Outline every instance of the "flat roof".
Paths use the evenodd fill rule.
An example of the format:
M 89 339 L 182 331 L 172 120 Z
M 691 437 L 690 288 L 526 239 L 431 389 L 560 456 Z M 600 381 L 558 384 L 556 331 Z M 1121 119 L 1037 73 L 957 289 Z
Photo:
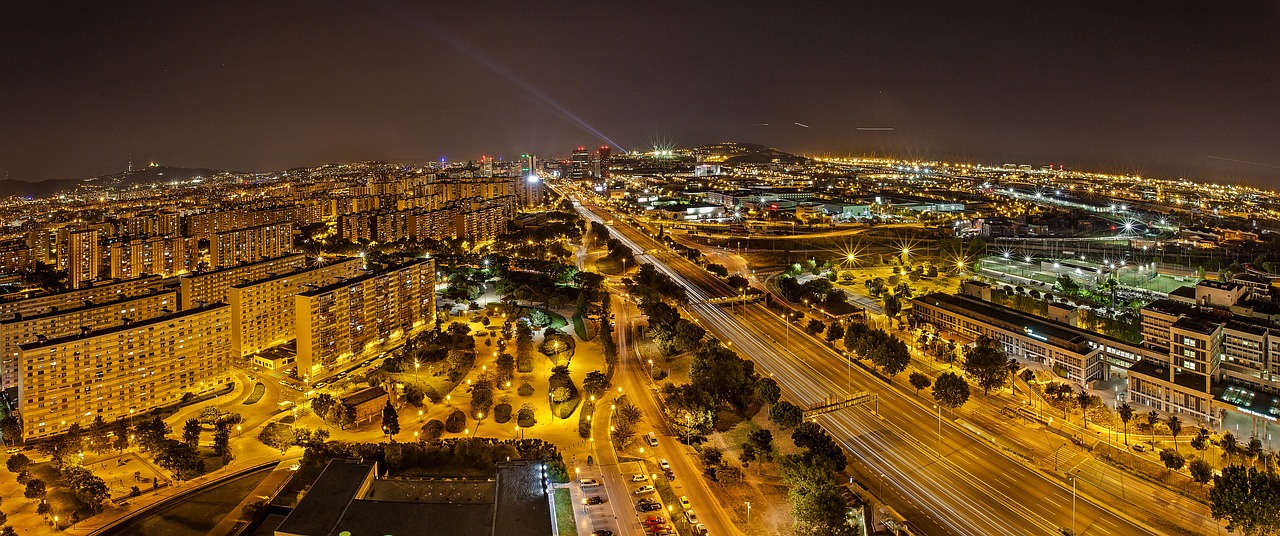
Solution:
M 953 312 L 971 315 L 974 313 L 985 316 L 1006 324 L 1003 328 L 1013 331 L 1022 331 L 1028 334 L 1035 333 L 1066 343 L 1082 342 L 1090 339 L 1083 333 L 1068 325 L 1024 314 L 1018 311 L 967 296 L 932 293 L 914 300 L 924 302 L 947 303 L 953 307 Z M 1078 349 L 1069 348 L 1074 352 Z
M 92 338 L 127 330 L 175 320 L 216 309 L 230 306 L 220 302 L 203 304 L 197 307 L 140 321 L 123 324 L 89 332 L 82 335 L 78 334 L 51 339 L 42 342 L 38 341 L 20 345 L 19 349 L 26 350 L 37 349 L 41 347 L 60 344 L 76 340 Z
M 354 500 L 349 503 L 331 530 L 323 534 L 348 534 L 352 536 L 431 536 L 440 535 L 463 536 L 488 536 L 492 534 L 514 534 L 547 535 L 552 534 L 548 520 L 546 532 L 522 532 L 520 527 L 505 527 L 500 531 L 494 532 L 493 515 L 494 505 L 490 503 L 478 504 L 427 503 L 369 500 Z
M 358 261 L 359 257 L 341 257 L 333 262 L 327 263 L 323 266 L 300 267 L 279 273 L 274 273 L 264 278 L 250 281 L 246 281 L 231 285 L 230 288 L 244 288 L 273 281 L 284 278 L 298 275 L 304 273 L 335 265 L 353 261 Z
M 365 479 L 376 470 L 376 465 L 355 460 L 331 460 L 321 474 L 277 530 L 281 533 L 315 536 L 323 536 L 331 534 L 354 499 Z
M 1192 317 L 1183 317 L 1174 322 L 1171 327 L 1202 334 L 1210 334 L 1217 330 L 1221 324 L 1212 322 L 1204 319 Z
M 295 257 L 306 257 L 301 253 L 295 253 L 267 259 L 251 263 L 239 264 L 210 271 L 194 273 L 188 273 L 179 277 L 179 279 L 189 279 L 208 276 L 230 271 L 258 265 L 279 262 Z
M 497 472 L 497 491 L 495 509 L 493 517 L 494 534 L 500 534 L 514 536 L 538 536 L 551 534 L 553 530 L 549 501 L 547 495 L 543 463 L 534 461 L 514 461 L 499 464 Z
M 413 265 L 430 261 L 430 259 L 414 259 L 407 262 L 375 272 L 371 272 L 352 278 L 313 289 L 297 294 L 300 296 L 312 297 L 339 289 L 371 279 L 385 275 Z
M 52 310 L 48 312 L 31 315 L 19 315 L 10 320 L 0 321 L 0 325 L 11 324 L 29 320 L 33 320 L 78 312 L 95 308 L 115 306 L 132 301 L 137 300 L 152 298 L 162 294 L 176 294 L 175 290 L 155 290 L 148 294 L 124 297 L 109 301 L 97 303 L 87 300 L 85 305 L 73 308 Z M 176 308 L 177 302 L 172 305 Z

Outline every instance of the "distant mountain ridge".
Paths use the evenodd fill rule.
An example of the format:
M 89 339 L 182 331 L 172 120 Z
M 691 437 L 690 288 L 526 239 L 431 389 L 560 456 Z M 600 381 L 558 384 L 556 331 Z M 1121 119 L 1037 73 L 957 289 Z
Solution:
M 210 177 L 226 172 L 222 170 L 203 168 L 188 168 L 153 165 L 129 171 L 81 179 L 53 179 L 31 182 L 12 179 L 0 180 L 0 197 L 19 196 L 44 197 L 76 188 L 80 186 L 107 186 L 119 188 L 164 181 L 179 181 L 202 177 Z

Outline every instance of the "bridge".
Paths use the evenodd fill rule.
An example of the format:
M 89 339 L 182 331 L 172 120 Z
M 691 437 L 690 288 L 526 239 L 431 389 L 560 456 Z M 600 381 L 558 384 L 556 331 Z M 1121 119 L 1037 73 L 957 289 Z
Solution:
M 743 295 L 742 294 L 726 297 L 708 298 L 705 303 L 712 304 L 743 303 L 744 302 L 748 303 L 760 300 L 764 298 L 764 293 L 750 293 Z
M 846 408 L 856 406 L 860 406 L 877 402 L 877 395 L 866 391 L 862 391 L 842 400 L 835 400 L 803 410 L 803 420 L 809 420 L 816 416 Z

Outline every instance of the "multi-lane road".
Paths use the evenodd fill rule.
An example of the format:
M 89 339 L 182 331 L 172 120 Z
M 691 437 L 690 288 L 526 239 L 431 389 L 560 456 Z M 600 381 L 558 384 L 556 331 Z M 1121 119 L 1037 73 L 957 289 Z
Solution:
M 851 367 L 832 350 L 810 338 L 786 331 L 786 325 L 761 305 L 736 306 L 732 310 L 704 303 L 707 298 L 733 294 L 720 280 L 668 250 L 642 232 L 620 222 L 613 233 L 639 253 L 640 257 L 685 286 L 690 298 L 686 309 L 714 334 L 757 363 L 759 369 L 776 377 L 790 400 L 807 407 L 860 390 L 878 394 L 878 407 L 848 409 L 818 417 L 818 421 L 853 453 L 853 468 L 864 486 L 879 494 L 922 534 L 1047 534 L 1074 527 L 1077 534 L 1135 534 L 1183 531 L 1187 533 L 1213 532 L 1217 527 L 1203 515 L 1136 493 L 1100 497 L 1108 506 L 1100 505 L 1094 498 L 1073 494 L 1070 480 L 1031 469 L 985 439 L 980 439 L 944 418 L 939 421 L 932 406 L 889 386 L 857 367 Z M 610 219 L 601 207 L 584 205 L 583 215 L 596 220 Z M 1153 518 L 1166 520 L 1155 528 L 1147 523 Z

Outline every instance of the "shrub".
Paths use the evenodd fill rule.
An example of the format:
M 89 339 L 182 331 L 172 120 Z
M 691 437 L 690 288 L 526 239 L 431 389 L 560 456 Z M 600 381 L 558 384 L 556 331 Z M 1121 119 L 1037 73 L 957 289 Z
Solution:
M 578 432 L 580 436 L 585 439 L 591 437 L 592 433 L 592 422 L 595 406 L 594 402 L 588 401 L 583 403 L 583 409 L 579 416 Z
M 526 405 L 525 407 L 522 407 L 517 416 L 517 424 L 521 427 L 527 428 L 535 425 L 537 421 L 534 415 L 534 410 Z
M 502 424 L 511 421 L 512 409 L 511 404 L 503 403 L 494 406 L 493 411 L 495 422 Z
M 450 433 L 460 433 L 464 430 L 466 423 L 466 415 L 460 410 L 454 410 L 448 417 L 445 424 L 445 430 Z
M 527 397 L 531 396 L 534 392 L 534 387 L 529 383 L 525 381 L 518 389 L 518 394 L 523 397 Z
M 446 425 L 441 421 L 437 419 L 433 419 L 424 424 L 421 430 L 421 440 L 425 441 L 429 441 L 437 439 L 441 436 Z

